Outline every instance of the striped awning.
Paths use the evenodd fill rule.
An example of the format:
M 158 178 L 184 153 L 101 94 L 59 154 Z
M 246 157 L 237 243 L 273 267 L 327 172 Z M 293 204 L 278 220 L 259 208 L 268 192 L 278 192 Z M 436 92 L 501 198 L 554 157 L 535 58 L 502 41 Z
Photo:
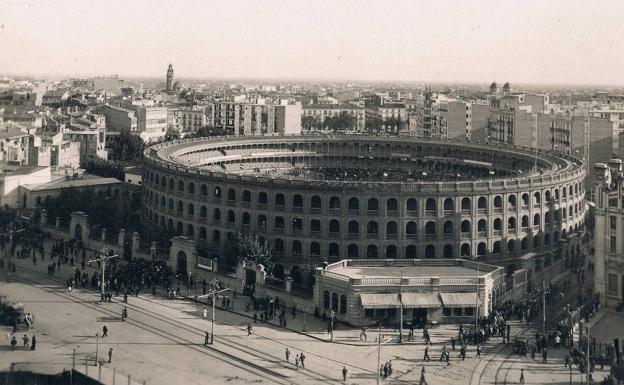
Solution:
M 404 292 L 402 295 L 403 308 L 438 308 L 442 307 L 442 303 L 437 293 Z
M 398 293 L 378 293 L 374 294 L 366 293 L 362 293 L 360 296 L 363 308 L 368 309 L 379 309 L 396 308 L 400 308 L 400 304 L 399 297 Z
M 440 293 L 440 297 L 442 301 L 444 307 L 475 307 L 477 300 L 477 294 L 474 292 L 462 293 Z

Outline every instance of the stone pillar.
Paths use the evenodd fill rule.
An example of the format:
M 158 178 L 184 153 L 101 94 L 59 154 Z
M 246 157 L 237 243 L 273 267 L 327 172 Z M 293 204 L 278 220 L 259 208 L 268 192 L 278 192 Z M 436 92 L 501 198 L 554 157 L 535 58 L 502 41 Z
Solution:
M 120 250 L 119 255 L 122 258 L 126 257 L 125 256 L 125 247 L 124 247 L 126 239 L 126 230 L 122 228 L 119 232 L 118 237 L 118 246 Z
M 157 243 L 156 241 L 152 241 L 150 247 L 150 255 L 153 261 L 158 259 L 157 250 Z
M 40 221 L 40 225 L 42 226 L 47 224 L 48 214 L 48 213 L 46 209 L 42 209 L 41 212 Z
M 57 230 L 61 229 L 60 228 L 60 217 L 56 217 L 55 224 L 56 231 Z
M 101 241 L 105 242 L 106 240 L 107 230 L 106 228 L 102 228 L 101 231 Z
M 138 257 L 138 255 L 140 244 L 140 236 L 138 232 L 133 232 L 132 237 L 132 253 L 134 257 Z
M 213 264 L 213 273 L 218 273 L 218 258 L 214 258 L 213 260 L 212 258 Z
M 285 278 L 285 291 L 288 293 L 290 293 L 292 289 L 292 281 L 293 281 L 291 277 L 289 276 Z

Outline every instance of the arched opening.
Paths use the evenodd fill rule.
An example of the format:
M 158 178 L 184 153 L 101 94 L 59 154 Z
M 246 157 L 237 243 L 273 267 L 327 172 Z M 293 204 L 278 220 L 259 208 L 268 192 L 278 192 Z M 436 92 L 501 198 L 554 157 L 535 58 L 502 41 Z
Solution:
M 425 248 L 425 258 L 435 258 L 435 246 L 433 245 L 427 245 Z
M 406 247 L 405 254 L 405 258 L 412 259 L 416 258 L 416 248 L 414 245 L 410 245 Z
M 376 198 L 370 198 L 368 201 L 368 206 L 367 204 L 368 210 L 369 211 L 374 211 L 372 212 L 378 211 L 379 208 L 378 201 Z
M 294 195 L 293 196 L 293 207 L 295 208 L 299 208 L 299 209 L 303 208 L 303 198 L 300 194 L 296 194 Z
M 359 202 L 358 198 L 353 197 L 349 199 L 348 204 L 348 210 L 353 211 L 359 211 Z
M 186 275 L 188 271 L 187 268 L 187 256 L 185 252 L 181 250 L 177 253 L 177 261 L 176 265 L 177 269 L 177 274 Z
M 312 242 L 310 245 L 310 255 L 314 257 L 319 257 L 320 255 L 320 244 L 317 242 Z
M 277 193 L 275 196 L 275 203 L 274 203 L 276 207 L 280 207 L 283 208 L 285 204 L 285 199 L 284 194 L 280 193 Z
M 437 211 L 436 203 L 435 199 L 431 198 L 428 198 L 426 201 L 425 206 L 425 210 L 430 214 L 436 215 Z
M 453 211 L 454 209 L 454 200 L 451 198 L 446 198 L 444 201 L 443 206 L 445 211 Z
M 340 296 L 340 313 L 342 314 L 346 314 L 347 310 L 347 298 L 344 294 Z
M 461 201 L 461 209 L 463 212 L 470 211 L 471 209 L 471 199 L 467 197 L 463 197 Z
M 359 224 L 357 221 L 353 220 L 348 222 L 348 230 L 349 238 L 352 239 L 357 239 L 359 232 Z
M 482 256 L 486 255 L 487 249 L 486 243 L 482 242 L 478 244 L 477 249 L 477 254 L 478 256 Z
M 76 224 L 75 228 L 74 229 L 74 238 L 79 241 L 83 240 L 82 231 L 82 227 L 80 224 Z
M 471 255 L 471 248 L 470 244 L 466 243 L 463 243 L 461 247 L 461 257 L 470 257 Z
M 461 232 L 464 234 L 469 234 L 471 230 L 471 226 L 470 221 L 466 220 L 463 220 L 461 223 Z
M 389 212 L 397 212 L 398 210 L 398 201 L 394 198 L 389 198 L 387 201 L 386 206 L 386 210 Z
M 331 305 L 330 298 L 330 294 L 328 291 L 324 291 L 323 298 L 323 308 L 327 310 L 329 310 Z
M 417 200 L 413 198 L 409 198 L 406 203 L 406 209 L 408 213 L 408 215 L 415 216 L 417 215 Z
M 367 258 L 373 259 L 378 258 L 378 249 L 376 245 L 368 245 L 367 250 Z
M 339 246 L 337 243 L 330 243 L 328 249 L 328 254 L 329 258 L 338 259 L 339 259 L 340 255 Z
M 338 300 L 338 296 L 336 292 L 332 293 L 332 309 L 334 312 L 338 312 L 338 307 L 339 303 Z
M 393 259 L 397 258 L 397 249 L 395 245 L 388 245 L 386 248 L 386 258 Z
M 354 244 L 350 244 L 348 247 L 348 258 L 352 259 L 356 259 L 359 258 L 358 247 L 358 246 Z
M 448 244 L 444 246 L 443 251 L 443 257 L 446 258 L 452 258 L 453 256 L 453 246 L 449 244 Z
M 334 196 L 333 195 L 330 199 L 329 204 L 329 209 L 332 210 L 339 210 L 340 208 L 340 200 L 338 197 Z

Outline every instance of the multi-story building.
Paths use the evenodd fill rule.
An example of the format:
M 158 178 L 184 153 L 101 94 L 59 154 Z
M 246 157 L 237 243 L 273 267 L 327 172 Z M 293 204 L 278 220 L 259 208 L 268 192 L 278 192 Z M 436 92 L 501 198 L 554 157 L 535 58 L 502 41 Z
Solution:
M 0 125 L 0 162 L 17 165 L 28 165 L 29 161 L 32 157 L 31 152 L 34 146 L 33 137 L 22 126 L 9 123 Z
M 303 106 L 302 123 L 303 128 L 308 130 L 315 129 L 323 129 L 329 126 L 327 118 L 343 117 L 344 122 L 336 122 L 338 127 L 347 131 L 363 131 L 365 127 L 365 109 L 359 106 L 347 104 L 337 105 L 307 105 Z M 340 127 L 343 125 L 347 126 L 344 128 Z
M 301 104 L 287 104 L 277 105 L 254 102 L 240 101 L 229 101 L 227 102 L 214 102 L 212 112 L 212 120 L 214 127 L 220 128 L 225 130 L 229 133 L 238 136 L 272 133 L 282 133 L 286 132 L 291 133 L 301 132 Z
M 100 108 L 99 112 L 105 116 L 106 125 L 108 130 L 117 132 L 124 131 L 128 131 L 134 133 L 138 133 L 138 127 L 137 118 L 134 111 L 129 109 L 117 106 L 107 104 Z
M 212 105 L 204 105 L 200 106 L 195 106 L 188 108 L 180 108 L 178 111 L 178 119 L 183 132 L 197 132 L 201 127 L 208 126 L 212 126 Z
M 595 252 L 594 261 L 594 292 L 600 296 L 601 304 L 608 306 L 616 306 L 624 301 L 624 236 L 621 236 L 624 232 L 624 178 L 621 159 L 612 159 L 608 164 L 600 163 L 595 164 L 595 227 L 594 248 Z

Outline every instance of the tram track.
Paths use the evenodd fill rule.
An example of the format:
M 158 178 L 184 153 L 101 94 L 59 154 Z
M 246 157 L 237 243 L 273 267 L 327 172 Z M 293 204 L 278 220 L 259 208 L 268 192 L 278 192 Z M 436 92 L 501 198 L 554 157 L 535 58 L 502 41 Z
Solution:
M 114 301 L 129 308 L 134 312 L 150 317 L 172 326 L 180 328 L 201 338 L 204 336 L 204 329 L 199 328 L 178 320 L 132 304 L 123 302 L 115 299 Z M 247 345 L 233 341 L 225 337 L 219 337 L 219 343 L 228 347 L 259 359 L 273 363 L 282 363 L 281 358 L 272 356 L 267 353 L 251 347 Z M 319 372 L 305 368 L 297 371 L 298 374 L 305 376 L 316 382 L 329 383 L 341 383 L 335 378 L 329 377 Z M 278 342 L 271 338 L 260 334 L 254 333 L 255 336 L 284 347 L 288 347 L 296 350 L 304 352 L 309 356 L 314 356 L 324 360 L 328 360 L 328 358 L 319 355 L 282 342 Z M 361 371 L 368 374 L 376 374 L 376 372 L 347 363 L 335 360 L 332 361 Z M 144 301 L 175 310 L 180 310 L 175 307 L 145 298 L 141 297 L 133 297 Z M 212 345 L 207 345 L 206 347 L 221 354 L 227 355 L 231 358 L 238 358 L 228 353 L 216 348 Z M 215 321 L 216 324 L 233 327 L 242 330 L 238 325 L 221 321 Z M 36 274 L 41 274 L 38 270 L 22 266 L 21 268 Z M 64 282 L 59 278 L 47 276 L 43 278 L 62 283 Z M 109 311 L 109 314 L 118 317 L 119 314 Z M 286 369 L 295 370 L 289 367 L 284 366 Z M 125 321 L 132 323 L 129 318 Z M 102 310 L 98 306 L 96 310 Z M 250 363 L 253 366 L 258 364 Z M 193 344 L 194 342 L 186 340 Z M 69 293 L 62 293 L 66 295 Z
M 145 322 L 134 319 L 127 319 L 126 322 L 147 332 L 168 340 L 178 345 L 211 357 L 265 379 L 272 383 L 285 384 L 289 384 L 293 383 L 287 376 L 265 367 L 212 347 L 208 346 L 199 345 L 194 341 L 189 340 L 148 324 Z M 69 293 L 65 293 L 45 288 L 40 289 L 60 297 L 109 317 L 119 317 L 119 313 L 93 305 Z M 40 284 L 40 282 L 20 276 L 13 275 L 11 279 L 28 284 Z

